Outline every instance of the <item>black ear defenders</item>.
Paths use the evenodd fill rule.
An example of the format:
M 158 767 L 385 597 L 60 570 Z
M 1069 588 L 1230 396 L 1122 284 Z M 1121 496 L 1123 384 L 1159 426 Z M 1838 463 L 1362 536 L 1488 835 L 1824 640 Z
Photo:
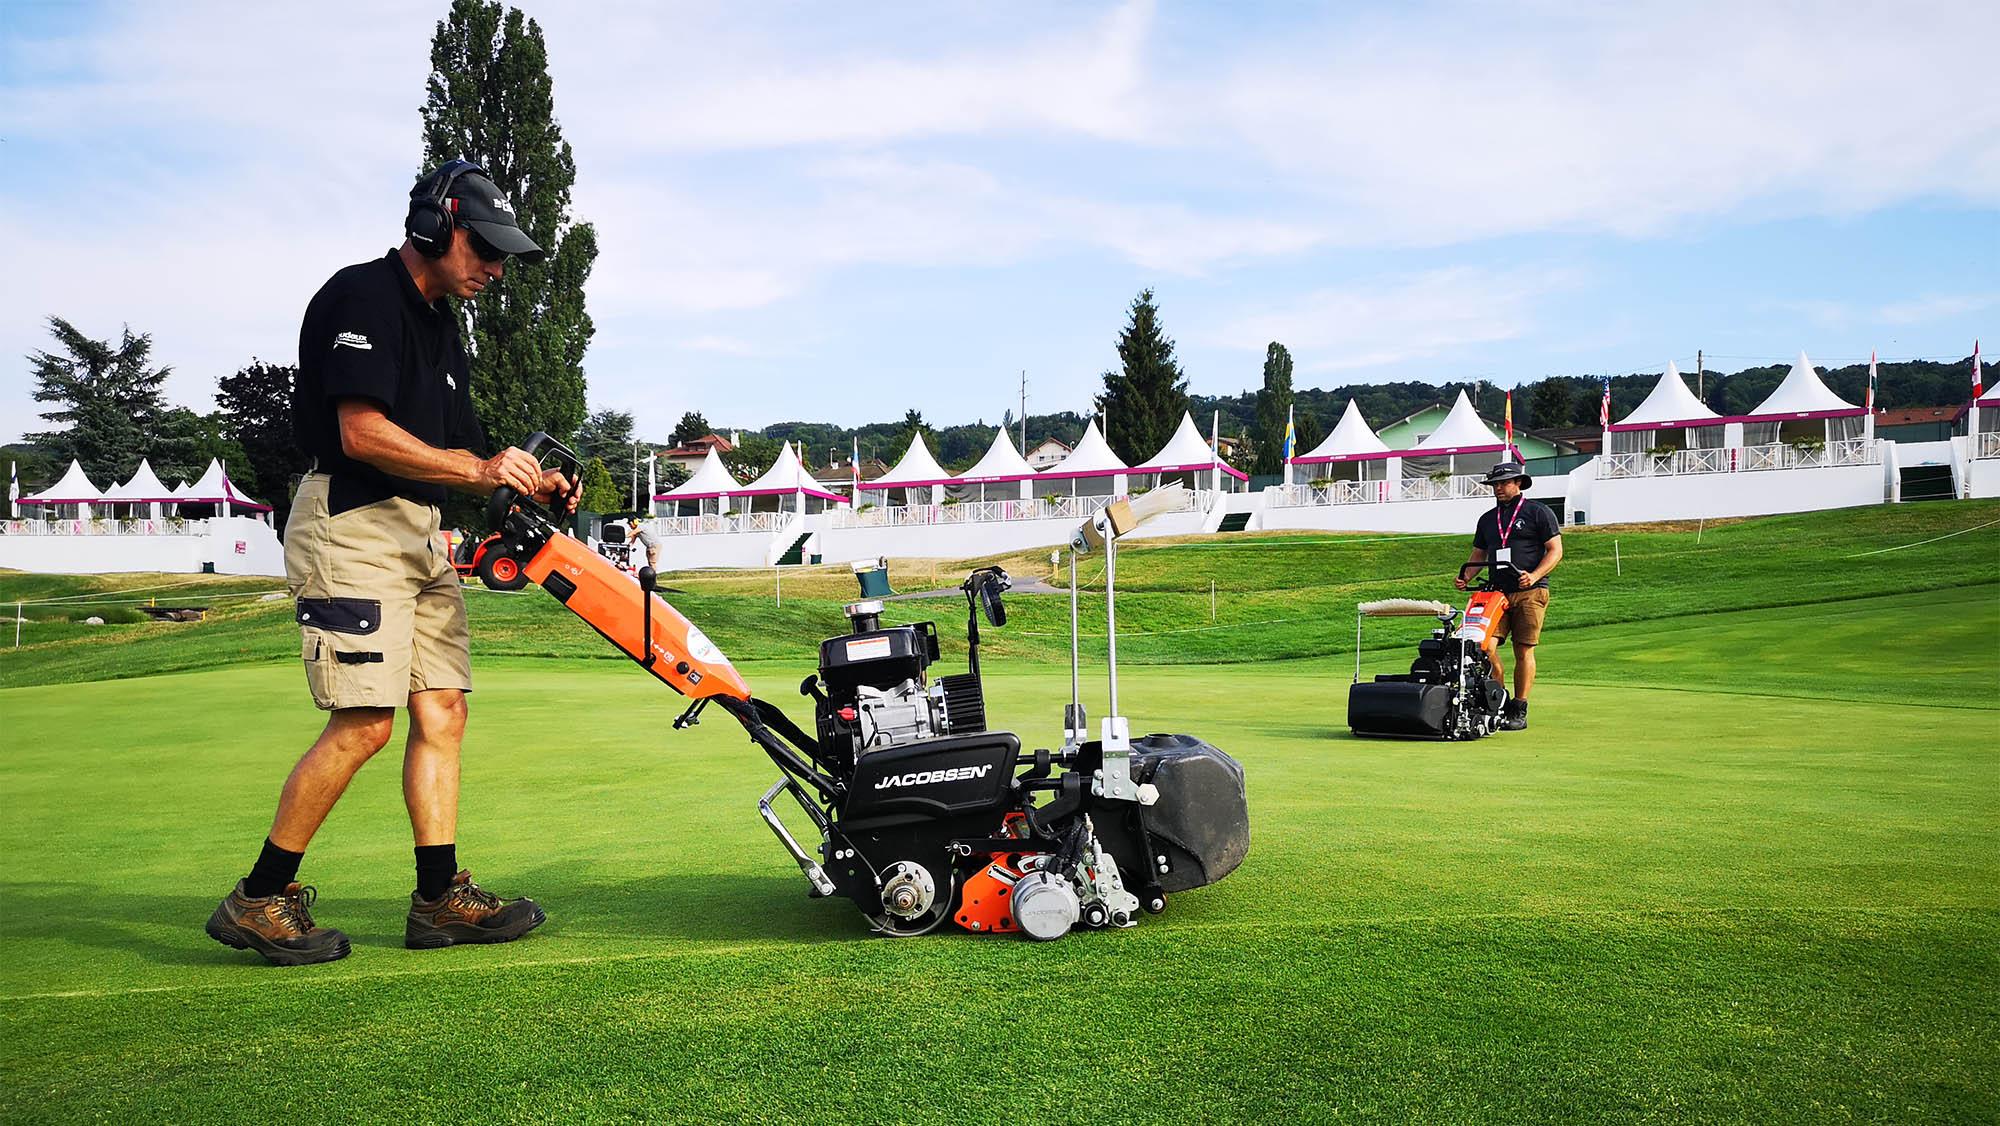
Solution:
M 442 258 L 449 250 L 455 220 L 448 202 L 451 189 L 457 179 L 469 173 L 485 175 L 483 167 L 463 159 L 453 159 L 440 166 L 413 187 L 404 229 L 418 251 L 427 258 Z

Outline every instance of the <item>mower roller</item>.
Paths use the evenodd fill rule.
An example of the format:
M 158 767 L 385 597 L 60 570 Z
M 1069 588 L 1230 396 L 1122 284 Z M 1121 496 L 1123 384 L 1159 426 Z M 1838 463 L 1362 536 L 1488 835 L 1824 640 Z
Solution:
M 1356 667 L 1348 698 L 1348 724 L 1356 736 L 1438 740 L 1480 739 L 1498 729 L 1509 696 L 1493 673 L 1492 652 L 1497 642 L 1496 630 L 1509 605 L 1507 595 L 1492 582 L 1491 571 L 1472 593 L 1462 613 L 1445 603 L 1425 600 L 1393 599 L 1357 604 Z M 1439 624 L 1420 643 L 1409 674 L 1377 675 L 1369 683 L 1361 680 L 1362 621 L 1370 617 L 1399 617 L 1434 616 Z M 1467 562 L 1458 573 L 1470 585 L 1472 576 L 1489 566 L 1484 562 Z
M 640 666 L 691 702 L 673 727 L 692 726 L 711 702 L 734 718 L 781 772 L 759 803 L 759 814 L 807 879 L 809 896 L 851 899 L 877 933 L 900 937 L 926 934 L 949 924 L 966 931 L 1057 939 L 1075 928 L 1125 927 L 1166 908 L 1169 894 L 1213 884 L 1234 870 L 1248 852 L 1249 830 L 1242 766 L 1222 751 L 1191 735 L 1150 735 L 1134 740 L 1118 711 L 1114 591 L 1117 538 L 1176 499 L 1171 489 L 1113 505 L 1078 527 L 1071 544 L 1071 698 L 1060 748 L 1024 751 L 1016 734 L 988 729 L 979 660 L 979 624 L 1003 625 L 1009 577 L 997 566 L 973 570 L 961 587 L 967 606 L 967 671 L 932 676 L 940 652 L 936 624 L 882 625 L 882 602 L 863 600 L 845 607 L 852 632 L 821 642 L 819 670 L 799 687 L 814 704 L 815 729 L 810 735 L 775 705 L 758 697 L 702 631 L 657 595 L 651 567 L 633 577 L 560 530 L 553 511 L 503 488 L 489 503 L 488 518 L 525 574 Z M 1105 553 L 1111 713 L 1092 740 L 1078 694 L 1076 553 L 1097 550 Z M 577 457 L 546 434 L 535 433 L 522 448 L 576 479 Z M 819 841 L 809 850 L 787 828 L 776 807 L 788 793 L 811 823 Z

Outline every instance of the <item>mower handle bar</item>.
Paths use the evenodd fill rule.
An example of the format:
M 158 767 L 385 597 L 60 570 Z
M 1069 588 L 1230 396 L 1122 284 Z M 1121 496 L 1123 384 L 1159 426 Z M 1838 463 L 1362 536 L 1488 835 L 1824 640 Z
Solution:
M 490 497 L 486 511 L 488 530 L 499 531 L 510 510 L 518 505 L 536 508 L 553 526 L 561 523 L 560 513 L 566 513 L 568 497 L 580 489 L 580 461 L 573 451 L 544 431 L 536 431 L 522 443 L 520 448 L 541 463 L 546 452 L 557 462 L 556 466 L 569 481 L 569 488 L 563 493 L 551 498 L 551 507 L 545 508 L 528 498 L 521 496 L 516 489 L 504 485 L 497 488 Z

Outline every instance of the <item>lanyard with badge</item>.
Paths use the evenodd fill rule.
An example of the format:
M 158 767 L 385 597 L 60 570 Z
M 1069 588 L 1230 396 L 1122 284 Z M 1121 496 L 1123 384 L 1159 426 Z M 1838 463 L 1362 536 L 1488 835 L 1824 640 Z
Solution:
M 1500 524 L 1498 510 L 1495 511 L 1495 522 L 1499 545 L 1493 556 L 1492 562 L 1497 566 L 1513 567 L 1512 552 L 1508 545 L 1509 539 L 1525 503 L 1525 498 L 1516 501 L 1515 509 L 1503 528 Z

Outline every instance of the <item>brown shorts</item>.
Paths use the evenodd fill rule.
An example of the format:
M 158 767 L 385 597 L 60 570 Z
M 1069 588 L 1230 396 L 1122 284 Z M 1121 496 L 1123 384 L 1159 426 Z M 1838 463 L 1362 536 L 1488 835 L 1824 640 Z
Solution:
M 1549 590 L 1545 587 L 1536 587 L 1526 591 L 1516 591 L 1508 595 L 1509 607 L 1499 624 L 1495 637 L 1496 645 L 1511 637 L 1515 648 L 1530 647 L 1538 643 L 1548 603 Z
M 328 516 L 328 477 L 309 473 L 302 482 L 285 529 L 284 550 L 288 585 L 302 633 L 302 655 L 312 696 L 319 709 L 405 706 L 411 693 L 431 689 L 470 689 L 469 631 L 460 582 L 440 533 L 438 508 L 396 497 Z

